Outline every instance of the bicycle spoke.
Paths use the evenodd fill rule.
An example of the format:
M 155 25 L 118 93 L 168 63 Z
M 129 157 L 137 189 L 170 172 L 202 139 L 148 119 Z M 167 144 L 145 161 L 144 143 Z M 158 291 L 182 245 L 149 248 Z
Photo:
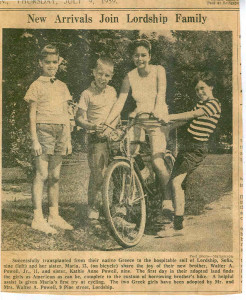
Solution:
M 124 199 L 125 186 L 125 182 L 126 178 L 125 174 L 123 174 L 122 179 L 122 185 L 121 192 L 120 196 L 119 203 L 123 203 L 122 202 Z
M 109 223 L 118 241 L 125 246 L 131 246 L 139 242 L 144 231 L 146 218 L 145 201 L 145 196 L 143 192 L 141 184 L 134 170 L 131 169 L 130 165 L 126 162 L 119 162 L 115 161 L 112 166 L 116 165 L 118 167 L 112 168 L 108 181 L 106 192 L 106 202 L 109 215 Z

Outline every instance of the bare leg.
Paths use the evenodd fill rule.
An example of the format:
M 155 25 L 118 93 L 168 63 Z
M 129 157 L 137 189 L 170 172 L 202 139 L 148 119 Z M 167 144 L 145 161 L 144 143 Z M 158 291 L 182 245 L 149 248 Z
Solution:
M 44 183 L 46 180 L 48 176 L 48 156 L 46 155 L 35 156 L 35 158 L 36 174 L 33 182 L 32 191 L 32 197 L 34 209 L 42 211 L 42 207 L 43 191 Z
M 187 175 L 187 173 L 185 173 L 180 175 L 179 175 L 173 179 L 171 183 L 172 185 L 173 197 L 174 201 L 175 213 L 176 216 L 182 216 L 184 215 L 185 207 L 185 196 L 184 191 L 182 188 L 182 184 L 184 180 Z
M 49 164 L 48 181 L 49 179 L 48 194 L 50 207 L 49 212 L 50 210 L 48 221 L 49 224 L 65 230 L 71 230 L 74 228 L 64 220 L 59 214 L 59 209 L 58 205 L 59 197 L 59 185 L 60 173 L 62 162 L 62 157 L 59 155 L 53 155 L 51 156 L 50 157 Z
M 170 178 L 170 174 L 167 169 L 165 164 L 163 156 L 166 150 L 166 138 L 165 133 L 160 129 L 162 128 L 157 128 L 157 129 L 149 131 L 152 155 L 152 161 L 154 169 L 159 179 L 163 196 L 165 195 L 166 187 L 168 183 Z
M 48 171 L 48 185 L 49 183 L 48 189 L 48 193 L 49 203 L 50 207 L 57 207 L 58 209 L 59 189 L 59 185 L 60 173 L 62 161 L 62 157 L 61 156 L 57 156 L 54 155 L 50 156 Z
M 185 208 L 185 196 L 184 191 L 182 188 L 182 183 L 186 177 L 187 173 L 176 176 L 171 182 L 172 190 L 172 191 L 174 202 L 174 211 L 175 211 L 173 223 L 174 227 L 168 230 L 161 230 L 156 234 L 160 237 L 165 237 L 174 235 L 179 234 L 182 232 L 183 226 L 183 219 Z
M 168 209 L 166 210 L 170 210 L 173 214 L 174 208 L 174 203 L 172 199 L 173 199 L 172 192 L 172 187 L 170 182 L 168 182 L 168 184 L 166 186 L 165 190 L 163 194 L 162 209 L 163 210 Z
M 139 154 L 140 146 L 138 143 L 134 144 L 134 142 L 144 141 L 145 139 L 145 131 L 140 127 L 135 125 L 135 126 L 131 128 L 129 133 L 130 135 L 130 142 L 131 140 L 130 151 L 132 156 L 137 156 L 135 155 Z
M 153 165 L 155 172 L 159 179 L 162 201 L 162 214 L 160 215 L 161 219 L 165 224 L 169 224 L 172 222 L 173 214 L 173 208 L 172 199 L 168 183 L 170 179 L 170 172 L 167 167 L 164 161 L 164 154 L 166 151 L 166 140 L 167 132 L 163 131 L 166 129 L 159 127 L 149 129 L 150 143 L 151 141 L 152 159 Z
M 32 192 L 34 211 L 34 216 L 31 227 L 34 229 L 41 231 L 48 234 L 55 234 L 56 230 L 53 228 L 49 226 L 49 225 L 43 217 L 42 208 L 43 191 L 44 183 L 46 180 L 48 176 L 48 163 L 49 159 L 48 155 L 42 155 L 35 157 L 36 170 L 36 174 L 33 183 Z

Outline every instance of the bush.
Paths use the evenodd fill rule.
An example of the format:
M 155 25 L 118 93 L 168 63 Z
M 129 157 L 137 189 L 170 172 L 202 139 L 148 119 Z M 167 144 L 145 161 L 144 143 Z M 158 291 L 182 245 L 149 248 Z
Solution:
M 92 79 L 92 74 L 91 70 L 97 57 L 102 54 L 111 56 L 115 62 L 115 74 L 111 83 L 119 93 L 122 80 L 129 70 L 133 68 L 128 49 L 129 43 L 133 40 L 140 37 L 147 38 L 151 41 L 153 47 L 152 58 L 152 63 L 164 65 L 167 73 L 167 100 L 171 113 L 185 111 L 192 108 L 197 100 L 192 83 L 193 75 L 205 70 L 213 71 L 218 79 L 217 96 L 222 104 L 222 117 L 213 139 L 213 148 L 215 152 L 225 144 L 227 148 L 231 145 L 232 121 L 232 39 L 231 32 L 179 31 L 157 33 L 133 31 L 109 30 L 61 30 L 3 29 L 3 166 L 10 166 L 19 165 L 31 171 L 30 139 L 29 134 L 28 105 L 23 101 L 26 91 L 31 83 L 39 77 L 40 73 L 38 62 L 38 55 L 43 46 L 51 42 L 57 45 L 63 59 L 57 77 L 66 83 L 75 101 L 79 100 L 81 92 L 88 87 Z M 73 143 L 76 151 L 85 150 L 79 145 L 80 132 L 73 132 Z M 129 96 L 122 115 L 126 118 L 129 111 L 134 109 L 134 103 Z

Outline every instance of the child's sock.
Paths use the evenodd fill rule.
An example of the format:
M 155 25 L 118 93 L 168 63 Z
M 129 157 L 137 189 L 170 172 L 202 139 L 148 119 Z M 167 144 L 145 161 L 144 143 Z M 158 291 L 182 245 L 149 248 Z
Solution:
M 165 209 L 169 210 L 173 212 L 174 211 L 173 204 L 172 200 L 163 200 L 162 203 L 162 210 L 166 210 Z
M 99 211 L 96 209 L 89 206 L 88 209 L 87 213 L 88 219 L 94 219 L 98 220 L 99 218 Z
M 183 228 L 183 222 L 184 218 L 183 216 L 179 216 L 175 215 L 174 218 L 174 229 L 177 230 L 182 230 Z
M 65 221 L 59 214 L 59 210 L 58 206 L 54 206 L 56 207 L 50 207 L 49 210 L 49 216 L 48 221 L 49 225 L 53 226 L 66 230 L 73 230 L 73 226 L 72 226 Z
M 36 220 L 40 219 L 44 219 L 42 209 L 34 209 L 34 215 L 33 219 Z
M 52 217 L 57 217 L 59 215 L 59 211 L 58 206 L 53 206 L 55 207 L 50 207 L 49 210 L 49 216 Z
M 47 234 L 54 234 L 58 232 L 54 229 L 55 228 L 50 227 L 46 220 L 45 220 L 43 216 L 42 209 L 35 209 L 34 212 L 34 216 L 32 221 L 31 226 L 33 229 L 38 230 Z

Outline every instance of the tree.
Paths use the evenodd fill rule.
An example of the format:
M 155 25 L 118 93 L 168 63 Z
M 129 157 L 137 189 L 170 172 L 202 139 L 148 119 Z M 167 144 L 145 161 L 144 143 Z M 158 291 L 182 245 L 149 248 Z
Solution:
M 148 38 L 152 44 L 152 63 L 164 65 L 167 73 L 167 101 L 169 105 L 170 112 L 183 112 L 194 106 L 196 97 L 192 80 L 196 73 L 209 70 L 214 72 L 217 79 L 217 96 L 222 104 L 222 117 L 213 140 L 216 149 L 221 137 L 231 144 L 232 130 L 232 32 L 196 31 L 186 31 L 161 32 L 146 32 L 119 30 L 56 30 L 50 29 L 46 30 L 20 29 L 3 29 L 3 164 L 10 166 L 18 164 L 29 169 L 31 160 L 28 112 L 28 106 L 23 100 L 26 91 L 31 83 L 39 77 L 40 71 L 38 61 L 39 54 L 44 45 L 51 43 L 55 44 L 60 51 L 60 55 L 63 59 L 57 77 L 66 83 L 75 101 L 79 100 L 81 92 L 88 87 L 92 79 L 92 69 L 99 54 L 110 55 L 115 61 L 115 74 L 111 83 L 119 93 L 122 81 L 126 74 L 134 67 L 128 49 L 129 43 L 138 38 Z M 134 103 L 129 95 L 123 114 L 126 118 L 129 110 L 134 109 Z

